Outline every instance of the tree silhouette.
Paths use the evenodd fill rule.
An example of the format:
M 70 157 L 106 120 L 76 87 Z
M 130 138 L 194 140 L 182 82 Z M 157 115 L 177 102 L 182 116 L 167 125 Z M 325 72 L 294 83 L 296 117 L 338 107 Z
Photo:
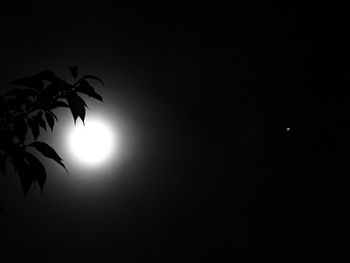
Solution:
M 74 83 L 70 84 L 66 81 L 58 77 L 51 70 L 44 70 L 32 76 L 17 79 L 10 83 L 20 87 L 11 89 L 2 96 L 0 94 L 0 173 L 5 174 L 5 168 L 7 162 L 11 163 L 16 173 L 19 177 L 22 189 L 25 197 L 33 183 L 37 182 L 42 192 L 47 177 L 45 167 L 37 157 L 26 150 L 32 147 L 45 157 L 53 160 L 59 164 L 68 172 L 61 158 L 52 147 L 45 142 L 36 140 L 42 130 L 47 131 L 48 127 L 53 130 L 55 123 L 59 120 L 52 110 L 60 107 L 69 108 L 73 117 L 75 124 L 78 117 L 84 122 L 87 106 L 85 102 L 79 95 L 79 92 L 100 101 L 103 101 L 102 97 L 95 90 L 87 80 L 97 80 L 103 84 L 101 79 L 92 75 L 88 75 L 78 78 L 78 67 L 69 67 L 70 72 L 74 79 Z

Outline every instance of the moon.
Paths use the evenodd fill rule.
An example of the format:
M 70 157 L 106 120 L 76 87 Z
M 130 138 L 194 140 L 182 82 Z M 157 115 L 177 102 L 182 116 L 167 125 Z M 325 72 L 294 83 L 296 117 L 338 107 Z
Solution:
M 68 141 L 69 149 L 76 161 L 83 165 L 88 166 L 92 166 L 96 167 L 106 163 L 112 157 L 116 147 L 116 136 L 115 132 L 112 127 L 104 120 L 94 118 L 96 119 L 86 119 L 84 125 L 82 122 L 78 122 L 70 131 Z
M 69 174 L 74 175 L 74 180 L 77 180 L 81 183 L 96 183 L 97 180 L 119 177 L 122 173 L 123 169 L 133 162 L 143 153 L 140 142 L 140 138 L 143 138 L 144 132 L 139 132 L 141 129 L 135 123 L 130 115 L 124 113 L 122 109 L 110 104 L 106 104 L 102 106 L 92 104 L 89 109 L 92 110 L 85 117 L 84 123 L 79 119 L 74 123 L 71 115 L 63 110 L 57 113 L 58 118 L 61 118 L 61 126 L 52 133 L 47 133 L 47 137 L 42 138 L 52 142 L 52 146 L 56 149 L 58 154 L 62 157 L 63 161 L 69 172 Z M 108 98 L 112 98 L 111 94 Z

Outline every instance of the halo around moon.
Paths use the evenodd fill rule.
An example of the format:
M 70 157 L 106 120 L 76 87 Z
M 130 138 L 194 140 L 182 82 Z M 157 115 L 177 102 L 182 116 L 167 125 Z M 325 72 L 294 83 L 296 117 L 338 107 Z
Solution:
M 93 118 L 95 119 L 86 119 L 85 124 L 79 122 L 73 127 L 69 133 L 68 142 L 69 148 L 77 162 L 79 162 L 84 165 L 91 166 L 97 166 L 105 163 L 112 157 L 115 150 L 116 144 L 116 132 L 105 121 L 101 119 Z
M 85 126 L 79 118 L 74 124 L 71 114 L 63 109 L 59 109 L 55 112 L 58 117 L 60 122 L 58 127 L 52 133 L 48 133 L 41 139 L 50 141 L 52 146 L 56 149 L 58 154 L 62 157 L 63 161 L 69 172 L 77 182 L 96 182 L 96 180 L 103 182 L 119 176 L 123 173 L 123 169 L 132 163 L 141 155 L 140 148 L 141 130 L 130 114 L 125 111 L 123 107 L 118 107 L 113 104 L 105 102 L 101 105 L 92 102 L 86 115 L 85 120 Z M 113 95 L 105 96 L 112 101 Z M 103 177 L 105 179 L 100 181 Z

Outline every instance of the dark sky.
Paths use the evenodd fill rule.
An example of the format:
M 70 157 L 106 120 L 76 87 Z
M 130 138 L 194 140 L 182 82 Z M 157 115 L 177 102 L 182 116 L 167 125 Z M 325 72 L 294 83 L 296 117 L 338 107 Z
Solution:
M 68 66 L 76 65 L 85 73 L 100 76 L 106 84 L 98 89 L 106 99 L 105 109 L 110 116 L 121 116 L 129 126 L 134 155 L 119 168 L 88 183 L 47 162 L 49 174 L 44 197 L 34 187 L 26 200 L 20 190 L 18 179 L 11 173 L 1 179 L 0 201 L 5 211 L 0 214 L 1 255 L 34 259 L 39 262 L 109 262 L 124 258 L 139 262 L 148 259 L 160 259 L 164 262 L 187 259 L 199 261 L 208 258 L 220 261 L 227 257 L 238 262 L 254 262 L 262 257 L 276 258 L 281 262 L 316 262 L 319 248 L 345 244 L 348 200 L 349 120 L 348 69 L 347 15 L 341 12 L 289 9 L 234 9 L 227 7 L 122 9 L 111 6 L 86 6 L 64 8 L 31 6 L 19 8 L 3 8 L 1 16 L 1 81 L 4 88 L 13 79 L 49 69 L 68 79 Z M 104 104 L 98 106 L 103 112 Z

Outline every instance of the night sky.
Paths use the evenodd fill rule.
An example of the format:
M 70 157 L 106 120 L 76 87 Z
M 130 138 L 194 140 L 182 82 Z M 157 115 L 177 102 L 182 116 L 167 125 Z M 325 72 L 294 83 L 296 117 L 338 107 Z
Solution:
M 0 77 L 2 90 L 8 89 L 11 80 L 49 69 L 65 79 L 70 79 L 68 67 L 77 65 L 82 74 L 94 74 L 105 81 L 104 87 L 95 82 L 96 89 L 105 99 L 104 103 L 88 100 L 87 118 L 95 114 L 107 117 L 124 132 L 123 158 L 92 172 L 75 166 L 63 146 L 66 136 L 65 126 L 74 122 L 68 111 L 58 111 L 59 121 L 53 133 L 48 132 L 42 138 L 55 147 L 70 170 L 70 175 L 52 161 L 44 160 L 48 174 L 43 197 L 38 187 L 33 187 L 26 199 L 21 190 L 18 178 L 11 172 L 0 178 L 0 202 L 3 210 L 0 214 L 0 257 L 31 259 L 40 262 L 142 262 L 148 259 L 156 259 L 164 262 L 211 259 L 221 263 L 226 258 L 235 262 L 257 262 L 263 259 L 276 259 L 280 262 L 317 262 L 322 248 L 347 246 L 348 236 L 350 116 L 349 67 L 348 15 L 340 9 L 336 12 L 295 9 L 233 9 L 226 6 L 193 8 L 183 7 L 136 9 L 122 9 L 111 6 L 99 6 L 44 7 L 32 5 L 17 8 L 2 8 L 0 18 L 1 66 Z

